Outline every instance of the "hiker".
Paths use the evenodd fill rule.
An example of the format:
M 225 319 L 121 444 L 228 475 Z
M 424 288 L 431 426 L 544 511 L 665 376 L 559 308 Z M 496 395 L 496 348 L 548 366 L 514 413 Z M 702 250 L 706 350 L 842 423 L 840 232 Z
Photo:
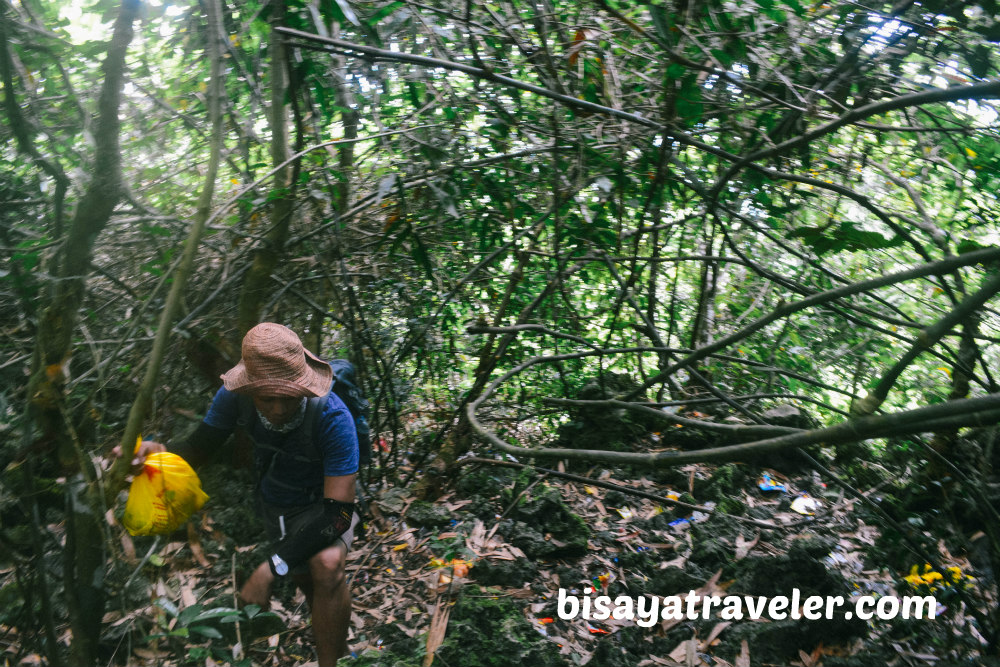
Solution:
M 358 517 L 354 510 L 355 479 L 359 463 L 358 437 L 354 420 L 341 398 L 331 390 L 333 371 L 330 365 L 305 349 L 298 336 L 288 328 L 274 323 L 261 323 L 249 331 L 242 342 L 242 361 L 222 376 L 223 387 L 219 389 L 204 420 L 187 439 L 168 448 L 195 466 L 211 457 L 237 427 L 244 429 L 254 445 L 254 458 L 258 475 L 257 500 L 271 540 L 277 543 L 268 559 L 257 567 L 240 591 L 242 602 L 268 608 L 273 584 L 280 577 L 289 577 L 302 589 L 311 612 L 319 667 L 333 666 L 345 652 L 351 603 L 344 565 Z M 161 442 L 143 441 L 133 463 L 141 463 L 148 454 L 167 449 Z

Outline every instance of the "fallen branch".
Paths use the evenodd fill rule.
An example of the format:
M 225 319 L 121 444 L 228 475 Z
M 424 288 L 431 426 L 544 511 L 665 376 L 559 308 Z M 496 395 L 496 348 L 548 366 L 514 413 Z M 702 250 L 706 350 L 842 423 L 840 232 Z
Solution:
M 650 453 L 620 452 L 601 450 L 554 448 L 529 448 L 505 442 L 481 423 L 476 416 L 476 411 L 502 381 L 514 373 L 510 371 L 493 384 L 476 400 L 468 404 L 466 411 L 470 424 L 475 431 L 488 442 L 506 453 L 534 458 L 556 458 L 655 468 L 662 468 L 691 463 L 742 461 L 782 450 L 817 445 L 831 446 L 859 442 L 872 439 L 935 431 L 946 428 L 994 426 L 1000 419 L 1000 392 L 977 398 L 950 402 L 891 414 L 866 416 L 848 420 L 832 426 L 742 444 L 681 452 L 674 451 Z
M 725 424 L 684 417 L 666 412 L 659 409 L 642 404 L 610 399 L 606 400 L 588 400 L 545 398 L 541 400 L 544 404 L 586 408 L 602 408 L 625 409 L 641 413 L 665 422 L 725 433 L 735 438 L 746 437 L 756 438 L 801 433 L 803 429 L 789 427 L 766 425 Z

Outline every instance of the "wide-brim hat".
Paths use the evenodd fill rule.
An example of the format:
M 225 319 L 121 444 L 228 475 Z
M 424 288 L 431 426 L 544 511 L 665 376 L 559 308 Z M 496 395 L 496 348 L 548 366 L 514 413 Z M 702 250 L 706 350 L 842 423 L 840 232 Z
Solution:
M 274 323 L 260 323 L 247 333 L 242 342 L 242 358 L 237 365 L 221 376 L 225 388 L 233 392 L 287 397 L 324 396 L 330 389 L 333 378 L 332 370 L 329 364 L 306 349 L 297 335 L 287 327 Z

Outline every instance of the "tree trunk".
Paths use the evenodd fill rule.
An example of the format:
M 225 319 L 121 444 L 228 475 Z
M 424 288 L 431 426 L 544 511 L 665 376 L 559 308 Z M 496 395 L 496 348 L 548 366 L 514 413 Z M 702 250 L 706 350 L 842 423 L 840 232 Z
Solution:
M 293 206 L 292 177 L 293 167 L 286 164 L 275 172 L 271 216 L 271 227 L 261 247 L 255 252 L 253 262 L 244 280 L 238 308 L 238 327 L 241 337 L 259 322 L 262 306 L 269 291 L 267 287 L 289 236 Z M 271 20 L 270 51 L 271 58 L 270 121 L 272 134 L 271 145 L 272 163 L 277 167 L 287 161 L 289 156 L 287 111 L 285 101 L 288 84 L 288 67 L 284 37 L 273 29 L 284 24 L 286 7 L 284 0 L 280 0 L 274 4 Z
M 119 110 L 127 50 L 133 35 L 133 24 L 140 4 L 138 0 L 125 0 L 115 25 L 107 56 L 103 65 L 104 79 L 99 99 L 95 135 L 95 158 L 90 172 L 94 175 L 76 209 L 66 240 L 50 271 L 58 278 L 52 282 L 39 323 L 28 395 L 42 440 L 56 445 L 60 466 L 71 473 L 65 487 L 67 539 L 64 554 L 64 575 L 72 638 L 71 651 L 72 665 L 95 665 L 105 601 L 103 582 L 105 567 L 103 521 L 104 511 L 83 448 L 65 417 L 67 411 L 64 390 L 72 348 L 72 336 L 78 322 L 78 311 L 83 299 L 95 241 L 108 222 L 122 194 L 119 143 Z
M 107 489 L 109 500 L 114 497 L 123 486 L 131 458 L 127 455 L 140 433 L 142 425 L 152 408 L 154 392 L 175 319 L 180 310 L 183 293 L 194 267 L 194 260 L 210 213 L 223 142 L 222 104 L 223 80 L 221 57 L 221 10 L 217 0 L 207 0 L 205 4 L 208 18 L 208 54 L 211 72 L 207 94 L 208 112 L 212 127 L 209 158 L 203 188 L 198 201 L 195 217 L 183 250 L 181 261 L 176 271 L 159 323 L 142 384 L 132 405 L 120 446 L 124 455 L 116 460 Z
M 101 625 L 105 608 L 104 578 L 106 571 L 106 556 L 103 512 L 95 511 L 103 506 L 95 485 L 81 474 L 77 474 L 66 483 L 66 543 L 64 549 L 64 580 L 72 634 L 70 651 L 71 665 L 99 665 L 98 653 Z

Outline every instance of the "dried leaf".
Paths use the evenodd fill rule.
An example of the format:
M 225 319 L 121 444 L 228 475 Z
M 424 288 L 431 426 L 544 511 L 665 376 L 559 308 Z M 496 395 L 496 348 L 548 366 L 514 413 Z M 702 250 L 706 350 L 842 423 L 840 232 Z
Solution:
M 736 549 L 735 560 L 740 560 L 746 557 L 751 550 L 758 544 L 760 538 L 760 534 L 758 531 L 752 540 L 745 540 L 741 534 L 737 535 L 736 540 Z
M 451 608 L 448 604 L 439 601 L 431 621 L 430 628 L 427 635 L 426 652 L 422 667 L 430 667 L 433 661 L 435 652 L 440 646 L 446 634 Z
M 741 649 L 740 653 L 737 657 L 734 667 L 751 667 L 749 649 L 747 640 L 743 640 L 741 643 Z
M 711 631 L 706 639 L 700 644 L 700 650 L 704 652 L 721 634 L 725 629 L 729 627 L 732 623 L 728 621 L 724 621 L 716 624 Z
M 207 559 L 201 544 L 197 529 L 193 521 L 187 524 L 188 543 L 194 557 L 201 567 L 208 568 L 212 565 Z

